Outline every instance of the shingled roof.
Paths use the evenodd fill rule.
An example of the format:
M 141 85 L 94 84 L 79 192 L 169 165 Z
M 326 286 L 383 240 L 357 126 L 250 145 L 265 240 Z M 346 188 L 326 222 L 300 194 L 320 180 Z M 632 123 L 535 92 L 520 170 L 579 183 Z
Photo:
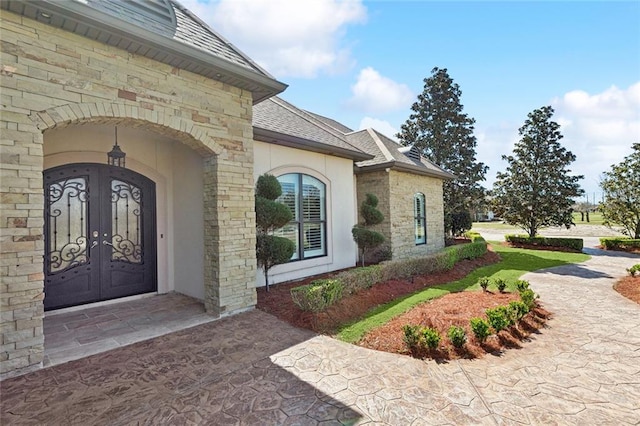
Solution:
M 381 133 L 373 129 L 367 129 L 355 131 L 333 119 L 307 111 L 321 122 L 342 133 L 349 143 L 374 156 L 372 159 L 361 161 L 356 163 L 358 170 L 363 172 L 389 168 L 393 168 L 413 173 L 423 174 L 452 180 L 455 176 L 436 165 L 421 155 L 420 151 L 414 147 L 404 147 Z
M 372 159 L 371 155 L 349 143 L 343 133 L 319 120 L 315 115 L 298 108 L 278 97 L 273 97 L 253 107 L 253 115 L 254 139 L 266 142 L 352 159 L 356 161 Z
M 136 54 L 208 77 L 252 92 L 255 104 L 286 89 L 286 85 L 278 81 L 238 49 L 175 0 L 86 0 L 78 1 L 42 0 L 2 0 L 0 4 L 1 8 L 109 45 L 115 46 Z

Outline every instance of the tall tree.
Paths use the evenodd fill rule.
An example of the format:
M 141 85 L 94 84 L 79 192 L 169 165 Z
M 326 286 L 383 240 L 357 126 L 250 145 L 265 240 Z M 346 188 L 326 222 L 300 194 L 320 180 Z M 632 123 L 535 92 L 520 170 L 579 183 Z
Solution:
M 282 193 L 281 185 L 275 176 L 263 173 L 256 182 L 255 199 L 256 225 L 256 257 L 258 266 L 262 268 L 265 277 L 266 291 L 269 291 L 269 280 L 268 273 L 271 267 L 289 261 L 294 253 L 295 247 L 294 243 L 287 238 L 272 235 L 272 232 L 286 225 L 292 218 L 292 213 L 286 204 L 275 201 Z
M 449 234 L 453 232 L 455 215 L 473 210 L 484 199 L 485 191 L 479 182 L 484 181 L 488 166 L 476 160 L 476 152 L 477 140 L 473 133 L 475 120 L 464 113 L 461 101 L 461 90 L 449 75 L 446 69 L 436 68 L 432 70 L 432 76 L 424 79 L 424 89 L 411 108 L 413 112 L 405 123 L 401 127 L 401 132 L 396 135 L 404 146 L 415 146 L 421 150 L 424 156 L 455 175 L 454 180 L 444 182 L 445 231 Z
M 584 176 L 571 176 L 568 167 L 576 158 L 574 154 L 562 147 L 559 141 L 563 137 L 560 131 L 560 125 L 551 120 L 554 111 L 552 107 L 546 106 L 528 113 L 528 118 L 519 130 L 520 140 L 515 144 L 513 155 L 501 157 L 509 163 L 505 172 L 498 172 L 493 191 L 494 196 L 493 205 L 495 213 L 508 223 L 522 228 L 533 238 L 541 227 L 554 226 L 564 226 L 568 228 L 573 224 L 572 215 L 574 199 L 584 194 L 578 183 Z
M 640 142 L 632 145 L 633 152 L 620 163 L 612 166 L 610 171 L 605 172 L 600 185 L 604 192 L 604 199 L 599 208 L 602 213 L 605 225 L 610 227 L 618 225 L 622 227 L 624 233 L 635 239 L 640 239 Z

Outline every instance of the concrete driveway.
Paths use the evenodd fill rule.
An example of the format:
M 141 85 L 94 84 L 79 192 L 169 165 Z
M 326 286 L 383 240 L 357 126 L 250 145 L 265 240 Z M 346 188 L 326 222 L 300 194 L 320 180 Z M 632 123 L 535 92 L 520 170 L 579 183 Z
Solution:
M 590 250 L 594 258 L 582 264 L 554 268 L 525 275 L 549 309 L 556 314 L 547 327 L 520 349 L 478 360 L 461 360 L 442 364 L 368 350 L 292 327 L 260 311 L 249 312 L 1 382 L 1 424 L 107 424 L 111 425 L 146 424 L 278 425 L 351 424 L 426 425 L 526 424 L 597 425 L 640 424 L 640 306 L 622 297 L 610 288 L 618 277 L 625 275 L 625 268 L 640 262 L 640 257 Z

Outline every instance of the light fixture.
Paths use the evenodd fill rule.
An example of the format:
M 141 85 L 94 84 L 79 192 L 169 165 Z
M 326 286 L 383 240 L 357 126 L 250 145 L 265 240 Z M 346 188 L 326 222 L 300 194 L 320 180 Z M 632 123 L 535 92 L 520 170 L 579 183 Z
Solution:
M 117 135 L 117 125 L 115 128 L 115 143 L 111 151 L 107 153 L 108 159 L 108 164 L 112 166 L 121 167 L 125 167 L 125 158 L 126 154 L 120 148 L 118 144 Z
M 46 19 L 50 19 L 51 17 L 51 15 L 49 13 L 41 11 L 40 14 L 40 16 Z

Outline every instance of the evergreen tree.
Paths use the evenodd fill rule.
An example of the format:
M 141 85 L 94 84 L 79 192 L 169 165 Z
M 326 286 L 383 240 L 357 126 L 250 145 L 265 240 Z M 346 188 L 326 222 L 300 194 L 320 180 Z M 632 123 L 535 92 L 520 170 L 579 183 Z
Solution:
M 545 106 L 528 114 L 528 118 L 519 130 L 520 140 L 516 143 L 512 156 L 501 156 L 508 164 L 506 171 L 498 173 L 493 192 L 494 196 L 493 203 L 495 213 L 508 223 L 522 228 L 533 238 L 540 228 L 550 226 L 564 226 L 568 228 L 573 224 L 572 211 L 573 199 L 581 196 L 584 192 L 579 186 L 578 182 L 584 176 L 571 176 L 568 167 L 576 158 L 574 154 L 562 147 L 559 141 L 562 137 L 559 124 L 551 120 L 554 111 L 552 107 Z
M 620 163 L 612 166 L 610 171 L 605 172 L 600 185 L 604 192 L 604 200 L 599 207 L 604 219 L 604 224 L 610 227 L 617 225 L 621 226 L 624 233 L 635 239 L 640 239 L 640 142 L 632 145 L 633 152 Z
M 404 146 L 415 146 L 420 149 L 425 157 L 455 175 L 456 179 L 444 182 L 445 233 L 456 234 L 461 230 L 454 230 L 454 218 L 464 212 L 470 212 L 483 202 L 485 191 L 479 182 L 484 181 L 488 168 L 484 163 L 476 161 L 476 138 L 473 134 L 475 120 L 464 113 L 461 101 L 461 90 L 449 75 L 446 69 L 435 68 L 432 71 L 431 77 L 424 79 L 424 89 L 411 108 L 413 112 L 405 123 L 401 127 L 401 131 L 397 136 Z
M 265 173 L 259 177 L 256 184 L 255 204 L 256 216 L 256 257 L 258 266 L 262 268 L 265 275 L 266 291 L 269 291 L 268 271 L 275 265 L 285 263 L 291 259 L 295 249 L 295 244 L 287 238 L 272 235 L 273 231 L 282 227 L 292 219 L 292 213 L 286 205 L 275 201 L 282 193 L 282 188 L 276 177 Z

